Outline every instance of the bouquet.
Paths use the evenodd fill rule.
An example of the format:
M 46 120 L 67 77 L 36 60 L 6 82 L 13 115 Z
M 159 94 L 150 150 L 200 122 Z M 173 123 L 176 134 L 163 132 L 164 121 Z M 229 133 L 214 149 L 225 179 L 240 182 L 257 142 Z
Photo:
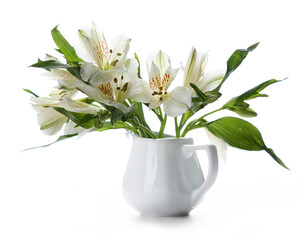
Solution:
M 192 130 L 204 128 L 211 141 L 216 145 L 218 153 L 223 156 L 227 145 L 237 148 L 252 151 L 265 151 L 280 165 L 287 168 L 271 148 L 267 147 L 259 130 L 243 118 L 255 117 L 257 113 L 250 107 L 248 101 L 255 98 L 269 96 L 260 92 L 270 85 L 282 81 L 274 79 L 268 80 L 237 96 L 225 103 L 222 107 L 209 112 L 204 111 L 206 106 L 215 102 L 222 96 L 221 87 L 244 60 L 260 43 L 256 43 L 247 48 L 234 51 L 227 61 L 227 68 L 225 72 L 214 71 L 206 72 L 208 54 L 192 48 L 183 69 L 183 85 L 171 89 L 171 84 L 177 76 L 180 69 L 172 67 L 169 56 L 161 51 L 147 59 L 148 76 L 142 76 L 140 62 L 136 54 L 132 57 L 127 57 L 131 38 L 121 35 L 115 38 L 109 47 L 104 36 L 94 25 L 90 31 L 78 30 L 79 38 L 91 57 L 87 60 L 81 59 L 75 50 L 63 36 L 57 26 L 50 32 L 57 47 L 56 51 L 63 57 L 64 61 L 47 54 L 44 60 L 40 59 L 30 67 L 46 69 L 45 75 L 57 81 L 57 87 L 52 90 L 48 97 L 41 97 L 28 89 L 23 89 L 32 95 L 31 100 L 33 107 L 38 113 L 38 122 L 43 133 L 49 135 L 54 135 L 64 128 L 64 133 L 55 142 L 95 131 L 101 132 L 112 129 L 124 129 L 144 138 L 155 139 L 169 137 L 164 133 L 168 117 L 174 118 L 176 138 L 184 137 Z M 154 113 L 160 122 L 160 128 L 156 130 L 151 128 L 145 116 L 145 107 Z M 205 117 L 224 110 L 235 112 L 239 117 L 224 117 L 208 122 Z

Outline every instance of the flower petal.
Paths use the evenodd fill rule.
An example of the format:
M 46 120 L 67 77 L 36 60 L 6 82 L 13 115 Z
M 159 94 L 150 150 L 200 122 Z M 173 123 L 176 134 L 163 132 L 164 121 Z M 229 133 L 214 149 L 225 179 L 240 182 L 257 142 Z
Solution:
M 172 117 L 175 117 L 185 113 L 190 106 L 191 104 L 191 92 L 188 88 L 181 86 L 177 86 L 179 87 L 174 88 L 165 99 L 163 107 L 166 114 Z
M 162 88 L 163 92 L 166 92 L 169 87 L 171 83 L 175 78 L 178 73 L 179 69 L 178 67 L 177 69 L 169 67 L 166 71 L 164 75 L 163 74 L 162 83 Z
M 40 128 L 44 134 L 48 135 L 52 135 L 56 134 L 60 129 L 61 131 L 62 126 L 67 122 L 68 118 L 64 116 L 52 108 L 41 108 L 41 110 L 38 114 L 38 123 L 40 126 Z
M 100 84 L 109 82 L 113 80 L 113 76 L 110 73 L 103 71 L 94 65 L 90 63 L 84 63 L 81 67 L 80 74 L 83 80 L 84 81 L 91 84 L 95 86 Z
M 73 112 L 84 113 L 96 114 L 101 108 L 99 108 L 95 106 L 69 98 L 65 98 L 64 100 L 60 102 L 59 106 L 64 108 L 69 111 Z
M 158 96 L 152 96 L 149 102 L 150 102 L 149 107 L 150 110 L 160 106 L 162 103 L 159 98 Z
M 194 48 L 192 48 L 190 53 L 185 67 L 184 76 L 184 86 L 185 86 L 191 89 L 190 85 L 188 84 L 193 83 L 197 83 L 202 75 L 207 64 L 208 57 L 207 52 L 205 53 L 198 51 Z
M 134 59 L 127 59 L 124 64 L 126 69 L 126 71 L 124 77 L 124 81 L 126 82 L 130 82 L 134 80 L 134 79 L 138 79 L 138 69 L 139 65 L 137 61 Z
M 163 51 L 160 50 L 157 55 L 155 61 L 154 61 L 160 70 L 161 75 L 163 76 L 167 70 L 170 66 L 170 60 L 167 54 L 161 52 Z
M 54 106 L 58 104 L 58 100 L 57 99 L 49 98 L 39 97 L 35 98 L 33 96 L 30 100 L 32 104 L 34 107 L 37 106 L 42 106 L 40 107 L 47 106 Z
M 47 71 L 49 72 L 43 74 L 43 75 L 48 77 L 53 80 L 57 80 L 60 88 L 71 89 L 75 89 L 75 85 L 77 80 L 77 78 L 72 75 L 72 74 L 65 70 L 57 69 L 51 69 L 51 71 Z
M 103 92 L 103 88 L 105 87 L 105 84 L 102 84 L 94 86 L 90 84 L 87 84 L 80 80 L 78 80 L 76 84 L 77 88 L 82 92 L 88 96 L 92 98 L 97 101 L 112 100 L 113 100 L 113 98 L 112 93 L 107 94 L 107 92 L 105 88 Z M 110 89 L 109 90 L 110 92 Z
M 70 122 L 66 123 L 64 130 L 64 134 L 66 135 L 75 134 L 77 133 L 79 138 L 83 136 L 87 133 L 91 131 L 94 127 L 92 128 L 86 129 L 82 127 L 79 127 L 81 126 L 75 128 L 76 124 L 72 121 L 68 121 Z
M 94 24 L 93 23 L 93 27 L 91 30 L 89 35 L 86 31 L 80 30 L 78 31 L 80 38 L 95 61 L 96 64 L 102 69 L 104 69 L 104 67 L 107 63 L 109 58 L 109 50 L 105 39 L 103 34 L 102 33 L 102 38 L 99 34 Z
M 110 51 L 111 52 L 109 60 L 109 63 L 112 67 L 117 68 L 125 62 L 127 54 L 129 50 L 129 44 L 131 40 L 130 38 L 124 35 L 120 35 L 113 39 L 113 41 L 111 45 L 112 47 Z
M 128 108 L 124 105 L 121 103 L 114 101 L 113 100 L 113 95 L 112 97 L 110 93 L 108 95 L 108 90 L 103 91 L 101 85 L 97 87 L 92 86 L 83 82 L 84 81 L 78 80 L 76 84 L 77 88 L 84 93 L 98 102 L 104 103 L 104 104 L 117 107 L 120 110 L 125 113 L 128 111 Z M 110 84 L 109 81 L 107 84 L 111 85 Z M 103 83 L 102 86 L 105 86 Z M 109 90 L 110 92 L 110 87 Z
M 127 93 L 128 97 L 129 98 L 135 101 L 139 102 L 146 103 L 150 102 L 152 96 L 152 92 L 147 82 L 141 79 L 138 79 L 128 83 L 130 83 L 130 86 Z
M 159 92 L 161 87 L 162 87 L 161 83 L 161 79 L 160 70 L 157 65 L 153 62 L 151 63 L 151 67 L 152 68 L 148 69 L 149 75 L 149 84 L 151 89 L 156 92 Z
M 203 128 L 205 129 L 211 144 L 214 144 L 216 146 L 219 157 L 224 161 L 225 161 L 227 153 L 227 148 L 228 144 L 221 139 L 212 134 L 207 128 Z
M 203 75 L 203 77 L 199 80 L 197 84 L 196 84 L 201 91 L 204 92 L 211 91 L 215 89 L 222 81 L 225 75 L 225 72 L 223 71 L 212 71 Z

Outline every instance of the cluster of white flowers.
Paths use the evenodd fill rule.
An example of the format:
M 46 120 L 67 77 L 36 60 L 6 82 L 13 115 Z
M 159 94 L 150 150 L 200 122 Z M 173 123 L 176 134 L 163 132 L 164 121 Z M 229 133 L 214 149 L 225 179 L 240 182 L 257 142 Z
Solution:
M 39 97 L 29 90 L 24 89 L 36 96 L 31 99 L 33 107 L 38 113 L 38 122 L 43 133 L 50 135 L 54 135 L 64 128 L 64 135 L 59 137 L 57 141 L 75 136 L 81 136 L 90 131 L 102 131 L 122 128 L 132 132 L 141 137 L 155 139 L 170 135 L 164 133 L 167 120 L 167 116 L 174 117 L 176 137 L 184 137 L 188 132 L 204 127 L 211 142 L 215 144 L 221 158 L 225 158 L 227 145 L 246 150 L 260 151 L 264 150 L 277 162 L 286 168 L 285 164 L 277 157 L 272 149 L 266 146 L 258 129 L 250 123 L 242 119 L 234 117 L 225 117 L 212 121 L 207 121 L 205 117 L 222 110 L 229 110 L 242 117 L 255 117 L 257 114 L 246 101 L 259 97 L 265 97 L 269 95 L 259 93 L 268 86 L 281 80 L 271 79 L 260 84 L 238 96 L 233 98 L 216 110 L 202 114 L 199 118 L 189 121 L 193 115 L 221 97 L 220 88 L 227 79 L 239 66 L 250 52 L 258 46 L 259 42 L 252 45 L 245 49 L 238 49 L 228 58 L 226 71 L 214 71 L 206 72 L 208 58 L 207 54 L 192 48 L 183 69 L 183 85 L 173 87 L 172 83 L 178 75 L 180 68 L 172 68 L 169 56 L 161 51 L 148 58 L 146 63 L 149 76 L 141 78 L 139 60 L 135 54 L 134 58 L 127 57 L 131 38 L 121 35 L 115 38 L 109 47 L 103 34 L 97 30 L 94 24 L 90 31 L 79 30 L 79 36 L 88 54 L 88 59 L 82 59 L 78 57 L 75 50 L 61 34 L 56 27 L 51 31 L 53 39 L 58 48 L 57 51 L 65 57 L 66 63 L 61 62 L 53 56 L 47 55 L 44 61 L 40 60 L 31 66 L 48 70 L 45 75 L 57 81 L 57 87 L 50 92 L 49 97 Z M 152 130 L 146 121 L 143 109 L 144 104 L 160 119 L 160 127 L 159 131 Z M 80 93 L 86 96 L 80 99 L 75 96 Z
M 81 64 L 80 70 L 81 80 L 72 75 L 69 71 L 60 69 L 53 68 L 46 74 L 58 81 L 58 88 L 51 92 L 49 98 L 32 98 L 32 104 L 39 114 L 38 119 L 41 129 L 45 134 L 52 135 L 57 133 L 68 120 L 68 118 L 52 108 L 45 106 L 60 107 L 73 112 L 90 113 L 96 114 L 103 107 L 72 99 L 78 91 L 80 91 L 98 102 L 115 107 L 123 112 L 127 112 L 128 108 L 124 102 L 128 99 L 138 102 L 149 104 L 149 108 L 153 109 L 163 105 L 164 112 L 169 116 L 176 117 L 186 112 L 191 105 L 192 97 L 196 92 L 190 87 L 190 83 L 196 84 L 201 91 L 205 92 L 215 89 L 221 82 L 224 76 L 224 72 L 213 72 L 205 73 L 205 68 L 207 64 L 207 53 L 202 53 L 192 48 L 185 66 L 184 67 L 184 81 L 183 86 L 178 86 L 170 90 L 170 86 L 179 72 L 179 68 L 172 68 L 170 58 L 164 52 L 160 51 L 155 55 L 150 57 L 147 61 L 148 77 L 148 82 L 138 77 L 138 63 L 136 59 L 127 57 L 131 38 L 121 35 L 115 38 L 109 47 L 103 34 L 98 32 L 94 24 L 91 31 L 87 32 L 83 30 L 79 30 L 79 36 L 91 57 L 92 58 Z M 66 126 L 65 133 L 88 131 L 88 130 L 78 127 L 71 131 L 71 126 L 76 123 L 70 122 Z M 55 59 L 54 57 L 48 55 L 46 60 Z

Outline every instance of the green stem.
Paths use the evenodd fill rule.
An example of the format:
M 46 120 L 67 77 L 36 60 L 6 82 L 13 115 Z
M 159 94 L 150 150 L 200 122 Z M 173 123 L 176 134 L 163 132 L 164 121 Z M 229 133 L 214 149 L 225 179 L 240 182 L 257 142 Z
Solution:
M 138 129 L 140 133 L 141 132 L 147 134 L 148 136 L 154 139 L 156 139 L 157 138 L 153 132 L 147 127 L 141 124 L 137 118 L 131 118 L 133 119 L 129 119 L 128 122 L 130 123 Z M 140 137 L 146 137 L 144 136 L 146 135 L 142 136 Z
M 132 131 L 141 137 L 143 137 L 143 131 L 141 131 L 141 130 L 137 128 L 137 125 L 134 120 L 130 119 L 132 120 L 128 121 L 129 124 L 131 124 L 132 128 L 136 130 L 134 131 Z
M 190 117 L 191 118 L 194 114 L 194 112 L 189 109 L 188 109 L 186 113 L 183 114 L 180 120 L 179 128 L 182 129 Z
M 186 127 L 181 135 L 181 137 L 185 137 L 185 136 L 189 130 L 189 129 L 190 128 Z
M 158 118 L 160 122 L 163 121 L 162 113 L 162 111 L 160 116 L 159 109 L 157 108 L 153 109 L 152 110 L 152 111 Z
M 222 108 L 217 109 L 202 116 L 197 119 L 194 120 L 189 123 L 185 128 L 181 136 L 183 137 L 190 131 L 197 128 L 202 127 L 204 126 L 200 126 L 194 127 L 198 122 L 203 121 L 205 117 L 217 112 L 226 109 L 222 107 Z
M 207 116 L 217 112 L 226 109 L 222 107 L 218 109 L 217 109 L 202 116 L 197 120 L 202 120 L 203 119 Z
M 151 130 L 144 126 L 140 124 L 137 126 L 137 127 L 142 130 L 146 132 L 151 138 L 156 139 L 157 139 L 157 138 L 153 132 Z
M 163 136 L 164 131 L 167 120 L 167 114 L 165 114 L 163 120 L 162 122 L 161 120 L 161 124 L 158 136 L 158 138 L 162 138 Z
M 178 125 L 178 121 L 176 116 L 174 119 L 175 120 L 175 124 L 176 136 L 178 139 L 180 136 L 180 129 Z

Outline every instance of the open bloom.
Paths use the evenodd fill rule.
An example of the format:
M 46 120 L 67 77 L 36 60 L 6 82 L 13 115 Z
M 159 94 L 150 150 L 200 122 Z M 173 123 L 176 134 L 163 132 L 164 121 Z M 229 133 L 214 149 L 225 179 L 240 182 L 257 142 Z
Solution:
M 96 65 L 94 65 L 91 63 L 87 63 L 83 64 L 82 68 L 84 68 L 82 73 L 86 73 L 87 69 L 90 73 L 93 67 L 97 67 L 96 71 L 99 70 L 110 72 L 123 71 L 125 70 L 124 65 L 129 48 L 129 44 L 131 39 L 124 35 L 121 35 L 115 38 L 112 43 L 110 49 L 102 32 L 101 35 L 97 30 L 94 24 L 89 32 L 82 30 L 78 31 L 81 40 L 87 48 L 89 54 Z
M 72 112 L 89 113 L 96 114 L 100 108 L 91 105 L 75 100 L 70 99 L 75 95 L 76 92 L 57 89 L 50 92 L 49 97 L 43 97 L 31 98 L 31 102 L 33 107 L 38 113 L 38 123 L 43 133 L 47 135 L 53 135 L 62 129 L 63 125 L 68 122 L 68 118 L 60 113 L 51 107 L 60 107 Z M 80 128 L 77 130 L 80 132 Z M 84 132 L 87 129 L 83 129 Z
M 177 74 L 179 69 L 172 68 L 169 57 L 165 54 L 160 51 L 157 55 L 150 58 L 147 62 L 147 66 L 149 74 L 149 86 L 151 90 L 151 97 L 149 107 L 151 109 L 155 108 L 163 104 L 164 110 L 166 114 L 170 116 L 175 117 L 184 113 L 190 107 L 191 103 L 191 93 L 189 89 L 183 86 L 176 87 L 169 93 L 168 89 L 175 78 Z
M 114 106 L 124 112 L 127 112 L 127 107 L 122 104 L 128 98 L 132 99 L 138 102 L 149 102 L 150 98 L 145 87 L 145 82 L 137 77 L 138 66 L 138 62 L 134 59 L 129 59 L 124 62 L 124 67 L 127 71 L 113 73 L 107 82 L 101 81 L 97 79 L 94 80 L 90 79 L 84 79 L 85 81 L 77 81 L 77 87 L 78 89 L 94 99 L 105 104 Z M 81 71 L 82 74 L 82 68 Z
M 195 92 L 190 85 L 190 83 L 193 83 L 203 92 L 211 91 L 215 89 L 222 81 L 224 77 L 225 73 L 222 71 L 213 71 L 206 73 L 205 72 L 205 68 L 207 64 L 208 60 L 208 53 L 203 53 L 199 51 L 198 51 L 194 48 L 192 48 L 185 66 L 184 71 L 184 86 L 190 89 L 194 96 Z

